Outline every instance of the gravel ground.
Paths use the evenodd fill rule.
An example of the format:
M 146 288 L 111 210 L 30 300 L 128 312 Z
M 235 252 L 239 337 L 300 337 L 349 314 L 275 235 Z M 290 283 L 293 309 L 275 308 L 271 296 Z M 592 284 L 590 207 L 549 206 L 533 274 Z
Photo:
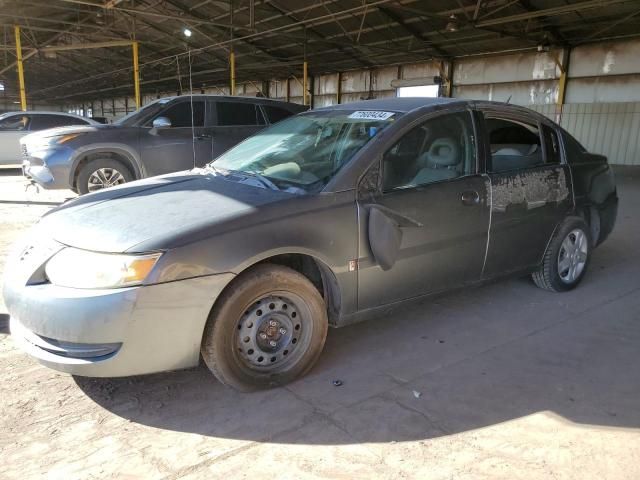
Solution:
M 325 353 L 311 374 L 288 387 L 254 394 L 240 394 L 220 386 L 204 368 L 124 379 L 79 379 L 46 369 L 15 348 L 8 332 L 8 315 L 0 302 L 0 406 L 0 479 L 187 478 L 305 478 L 536 479 L 640 479 L 640 311 L 640 216 L 640 175 L 637 170 L 619 174 L 621 205 L 618 226 L 611 238 L 595 252 L 589 273 L 578 290 L 562 295 L 540 291 L 527 279 L 508 280 L 468 291 L 459 292 L 395 312 L 388 317 L 330 331 Z M 26 192 L 17 171 L 0 171 L 0 272 L 9 244 L 54 204 L 74 195 L 70 192 Z M 344 385 L 332 386 L 336 378 Z

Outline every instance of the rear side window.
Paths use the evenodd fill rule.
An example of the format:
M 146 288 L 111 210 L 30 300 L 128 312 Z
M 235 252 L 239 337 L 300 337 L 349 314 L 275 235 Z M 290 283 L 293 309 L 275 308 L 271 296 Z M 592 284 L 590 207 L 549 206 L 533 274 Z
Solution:
M 264 125 L 264 120 L 259 108 L 255 104 L 242 102 L 228 102 L 218 101 L 216 103 L 218 126 L 239 126 Z
M 568 132 L 564 131 L 563 134 L 565 148 L 567 161 L 570 163 L 574 163 L 579 162 L 583 159 L 583 155 L 587 152 L 586 148 L 581 144 L 572 136 Z
M 489 170 L 493 172 L 502 172 L 529 168 L 544 165 L 545 161 L 542 149 L 541 135 L 537 124 L 524 121 L 493 117 L 487 117 L 485 123 L 487 128 L 491 151 L 491 159 Z
M 192 126 L 192 122 L 191 101 L 182 101 L 169 107 L 158 115 L 155 117 L 167 117 L 171 123 L 171 128 L 183 128 Z M 205 111 L 205 102 L 201 100 L 199 101 L 193 101 L 193 126 L 198 127 L 204 127 Z
M 29 126 L 30 120 L 29 116 L 25 115 L 13 115 L 0 120 L 0 131 L 23 131 L 27 130 Z
M 543 125 L 542 129 L 544 138 L 546 159 L 546 164 L 557 164 L 561 163 L 561 156 L 560 145 L 558 137 L 556 131 L 548 126 Z
M 267 105 L 263 105 L 262 107 L 266 113 L 268 119 L 271 124 L 275 123 L 288 117 L 294 114 L 293 113 L 283 108 Z
M 31 131 L 35 131 L 65 126 L 80 125 L 87 125 L 87 122 L 77 118 L 61 115 L 34 115 L 31 122 L 30 129 Z

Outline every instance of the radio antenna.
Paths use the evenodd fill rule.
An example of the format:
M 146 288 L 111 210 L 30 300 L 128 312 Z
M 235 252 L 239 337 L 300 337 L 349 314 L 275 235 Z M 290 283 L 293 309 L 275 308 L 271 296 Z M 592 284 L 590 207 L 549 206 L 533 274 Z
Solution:
M 195 144 L 196 140 L 194 119 L 193 96 L 192 71 L 191 51 L 189 48 L 188 53 L 189 79 L 190 97 L 191 120 L 192 140 L 193 169 L 197 168 L 196 167 L 196 148 Z

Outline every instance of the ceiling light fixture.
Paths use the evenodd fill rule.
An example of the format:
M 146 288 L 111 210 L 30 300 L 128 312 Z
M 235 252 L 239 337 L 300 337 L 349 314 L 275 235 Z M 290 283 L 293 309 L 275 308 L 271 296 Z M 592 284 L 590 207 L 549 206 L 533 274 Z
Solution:
M 458 31 L 459 26 L 458 25 L 458 20 L 455 14 L 451 14 L 449 18 L 449 22 L 446 25 L 445 30 L 448 32 L 454 32 Z
M 188 28 L 184 28 L 183 31 L 184 36 L 188 38 L 192 36 L 192 31 Z

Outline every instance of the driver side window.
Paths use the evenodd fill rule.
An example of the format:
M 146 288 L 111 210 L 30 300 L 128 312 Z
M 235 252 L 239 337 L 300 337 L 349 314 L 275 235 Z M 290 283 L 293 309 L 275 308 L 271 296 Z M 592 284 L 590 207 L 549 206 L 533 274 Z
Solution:
M 414 187 L 436 182 L 450 180 L 475 172 L 476 152 L 472 121 L 469 111 L 447 114 L 430 119 L 414 128 L 403 136 L 397 143 L 386 152 L 383 158 L 383 190 L 387 191 Z

